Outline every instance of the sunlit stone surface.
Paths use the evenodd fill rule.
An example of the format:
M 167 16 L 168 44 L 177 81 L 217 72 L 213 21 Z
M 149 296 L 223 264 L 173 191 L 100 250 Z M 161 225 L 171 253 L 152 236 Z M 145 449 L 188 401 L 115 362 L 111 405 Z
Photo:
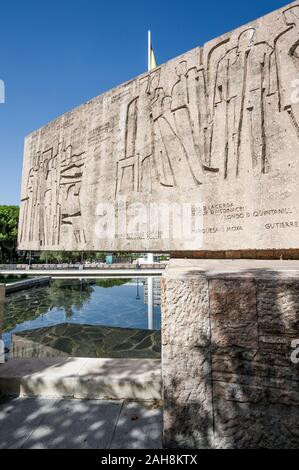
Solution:
M 298 179 L 299 175 L 299 54 L 298 50 L 299 22 L 299 3 L 295 2 L 289 6 L 213 40 L 155 69 L 106 93 L 63 115 L 26 138 L 20 215 L 19 248 L 35 250 L 63 249 L 74 250 L 203 250 L 298 249 L 299 209 Z
M 172 260 L 163 277 L 162 288 L 163 323 L 162 334 L 162 352 L 164 399 L 164 443 L 166 447 L 215 448 L 299 448 L 298 424 L 299 416 L 299 324 L 298 320 L 299 302 L 299 263 L 295 261 L 262 261 Z M 297 339 L 297 352 L 294 347 Z

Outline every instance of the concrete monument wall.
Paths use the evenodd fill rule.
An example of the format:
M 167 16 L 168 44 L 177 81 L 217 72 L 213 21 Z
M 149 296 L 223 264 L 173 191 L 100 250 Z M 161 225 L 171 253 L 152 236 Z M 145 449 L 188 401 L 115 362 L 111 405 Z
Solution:
M 162 339 L 162 365 L 164 396 L 164 445 L 169 448 L 175 447 L 190 448 L 299 448 L 298 424 L 299 420 L 299 263 L 295 261 L 260 261 L 172 260 L 162 279 L 163 334 Z
M 202 251 L 299 249 L 299 85 L 299 2 L 295 3 L 222 36 L 100 96 L 65 114 L 27 137 L 25 144 L 19 237 L 19 248 L 35 250 L 65 250 Z

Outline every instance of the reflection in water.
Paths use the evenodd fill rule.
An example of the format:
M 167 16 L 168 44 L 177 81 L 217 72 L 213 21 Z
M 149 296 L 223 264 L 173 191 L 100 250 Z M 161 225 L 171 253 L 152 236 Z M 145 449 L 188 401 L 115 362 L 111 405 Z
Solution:
M 39 328 L 12 335 L 11 348 L 11 357 L 82 357 L 120 358 L 159 358 L 161 354 L 161 335 L 160 331 L 147 330 L 76 324 L 67 323 L 63 323 L 58 325 L 45 328 Z
M 152 278 L 148 278 L 147 282 L 148 286 L 148 329 L 152 330 L 153 328 L 153 280 Z
M 153 322 L 154 324 L 154 306 L 161 306 L 161 293 L 160 278 L 151 277 L 146 279 L 145 278 L 144 291 L 144 301 L 148 306 L 148 329 L 150 330 L 154 329 Z
M 158 277 L 152 277 L 153 290 L 152 294 L 153 298 L 153 305 L 156 306 L 160 306 L 161 304 L 161 289 L 160 278 Z M 148 284 L 147 279 L 144 279 L 144 301 L 147 305 L 148 299 Z
M 146 330 L 150 325 L 150 329 L 159 330 L 161 321 L 160 305 L 152 305 L 149 323 L 149 312 L 145 303 L 141 300 L 145 295 L 145 285 L 148 279 L 140 278 L 137 284 L 136 280 L 112 279 L 80 280 L 58 280 L 52 281 L 50 287 L 41 287 L 8 295 L 6 301 L 4 323 L 4 343 L 9 347 L 12 333 L 18 333 L 38 328 L 43 328 L 61 324 L 72 324 L 105 326 L 131 329 Z

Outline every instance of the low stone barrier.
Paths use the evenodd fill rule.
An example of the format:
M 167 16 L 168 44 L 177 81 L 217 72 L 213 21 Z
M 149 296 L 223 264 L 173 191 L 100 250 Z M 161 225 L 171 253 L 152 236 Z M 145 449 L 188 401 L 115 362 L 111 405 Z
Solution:
M 162 363 L 164 394 L 164 445 L 168 448 L 299 448 L 298 422 L 299 418 L 299 348 L 299 324 L 298 317 L 299 295 L 299 263 L 295 261 L 260 261 L 172 260 L 162 277 L 162 314 L 163 322 L 162 345 Z
M 50 283 L 51 277 L 40 277 L 38 278 L 26 279 L 8 284 L 6 286 L 6 292 L 7 294 L 15 292 L 22 290 L 31 288 L 36 286 L 47 285 Z

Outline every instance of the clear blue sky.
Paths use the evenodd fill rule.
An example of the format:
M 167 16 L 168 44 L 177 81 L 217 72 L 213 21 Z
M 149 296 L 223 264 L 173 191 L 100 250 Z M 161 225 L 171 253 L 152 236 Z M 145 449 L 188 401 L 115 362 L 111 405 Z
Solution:
M 287 4 L 288 0 L 253 0 L 246 2 L 227 0 L 202 1 L 198 0 L 59 0 L 18 0 L 2 0 L 0 12 L 1 21 L 0 34 L 0 78 L 6 83 L 6 104 L 0 104 L 0 204 L 19 204 L 24 136 L 66 111 L 111 88 L 144 72 L 147 67 L 147 30 L 151 28 L 157 62 L 162 63 L 215 37 Z

